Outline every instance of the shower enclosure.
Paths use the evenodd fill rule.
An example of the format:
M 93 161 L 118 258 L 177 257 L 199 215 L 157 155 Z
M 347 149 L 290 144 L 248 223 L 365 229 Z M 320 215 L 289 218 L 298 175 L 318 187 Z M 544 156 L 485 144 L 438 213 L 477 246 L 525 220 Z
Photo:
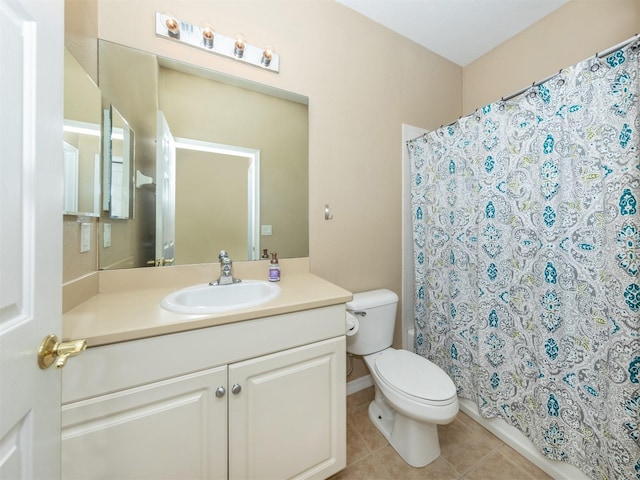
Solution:
M 482 418 L 500 418 L 524 434 L 546 458 L 571 464 L 591 478 L 640 479 L 640 284 L 639 271 L 640 215 L 637 204 L 640 191 L 638 88 L 638 43 L 634 40 L 606 56 L 590 58 L 511 98 L 492 103 L 456 122 L 407 142 L 410 164 L 409 182 L 413 261 L 415 350 L 445 369 L 456 384 L 459 396 L 473 402 Z

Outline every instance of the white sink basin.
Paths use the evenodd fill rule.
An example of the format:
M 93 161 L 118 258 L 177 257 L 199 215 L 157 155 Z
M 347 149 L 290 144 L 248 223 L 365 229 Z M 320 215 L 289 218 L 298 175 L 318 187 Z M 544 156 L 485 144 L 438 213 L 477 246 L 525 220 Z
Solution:
M 161 303 L 162 307 L 173 312 L 189 314 L 207 314 L 225 312 L 259 305 L 267 302 L 278 296 L 280 292 L 280 288 L 277 284 L 265 281 L 251 280 L 243 280 L 242 282 L 228 285 L 219 285 L 199 284 L 176 291 L 166 296 Z

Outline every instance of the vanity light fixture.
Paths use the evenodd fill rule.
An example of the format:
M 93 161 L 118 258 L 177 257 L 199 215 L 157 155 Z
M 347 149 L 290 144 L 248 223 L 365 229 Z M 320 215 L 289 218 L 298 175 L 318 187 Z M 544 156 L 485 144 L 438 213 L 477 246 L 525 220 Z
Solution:
M 241 35 L 234 37 L 228 37 L 217 32 L 209 25 L 198 26 L 181 20 L 173 15 L 156 12 L 156 36 L 183 43 L 190 46 L 256 66 L 269 71 L 279 72 L 279 55 L 275 53 L 271 47 L 258 47 L 247 43 L 245 38 Z
M 79 121 L 65 119 L 63 126 L 63 131 L 73 133 L 100 137 L 101 133 L 100 125 Z

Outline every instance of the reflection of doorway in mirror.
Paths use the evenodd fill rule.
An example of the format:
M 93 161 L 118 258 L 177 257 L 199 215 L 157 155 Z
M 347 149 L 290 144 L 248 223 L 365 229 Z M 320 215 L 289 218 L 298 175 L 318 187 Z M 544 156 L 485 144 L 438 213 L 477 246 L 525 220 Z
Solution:
M 63 214 L 70 215 L 99 216 L 100 200 L 100 125 L 96 124 L 65 119 L 63 126 L 64 137 L 63 141 L 64 163 L 64 195 Z
M 78 212 L 78 181 L 79 159 L 79 149 L 64 140 L 63 144 L 64 158 L 64 208 L 63 212 Z
M 156 221 L 155 254 L 154 264 L 158 266 L 170 265 L 175 263 L 175 177 L 176 152 L 175 141 L 163 112 L 158 110 L 157 115 L 156 164 Z
M 124 188 L 125 184 L 123 158 L 120 156 L 112 156 L 111 165 L 111 216 L 121 218 L 128 214 L 128 195 L 125 195 Z
M 260 154 L 259 150 L 180 138 L 176 138 L 177 157 L 176 168 L 176 264 L 187 264 L 217 261 L 218 251 L 223 249 L 228 251 L 231 258 L 257 260 L 260 254 L 259 245 Z
M 135 133 L 126 120 L 115 107 L 111 106 L 104 110 L 103 124 L 105 132 L 103 150 L 104 154 L 103 175 L 104 194 L 103 199 L 103 209 L 109 212 L 110 218 L 119 219 L 132 219 L 134 210 L 133 172 L 135 165 Z

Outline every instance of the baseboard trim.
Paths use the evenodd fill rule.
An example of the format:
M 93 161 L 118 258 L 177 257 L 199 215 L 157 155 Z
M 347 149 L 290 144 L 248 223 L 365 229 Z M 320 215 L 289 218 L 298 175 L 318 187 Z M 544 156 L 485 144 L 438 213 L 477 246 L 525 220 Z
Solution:
M 366 388 L 373 386 L 373 382 L 370 374 L 365 376 L 364 376 L 347 383 L 346 390 L 347 397 L 348 396 Z

